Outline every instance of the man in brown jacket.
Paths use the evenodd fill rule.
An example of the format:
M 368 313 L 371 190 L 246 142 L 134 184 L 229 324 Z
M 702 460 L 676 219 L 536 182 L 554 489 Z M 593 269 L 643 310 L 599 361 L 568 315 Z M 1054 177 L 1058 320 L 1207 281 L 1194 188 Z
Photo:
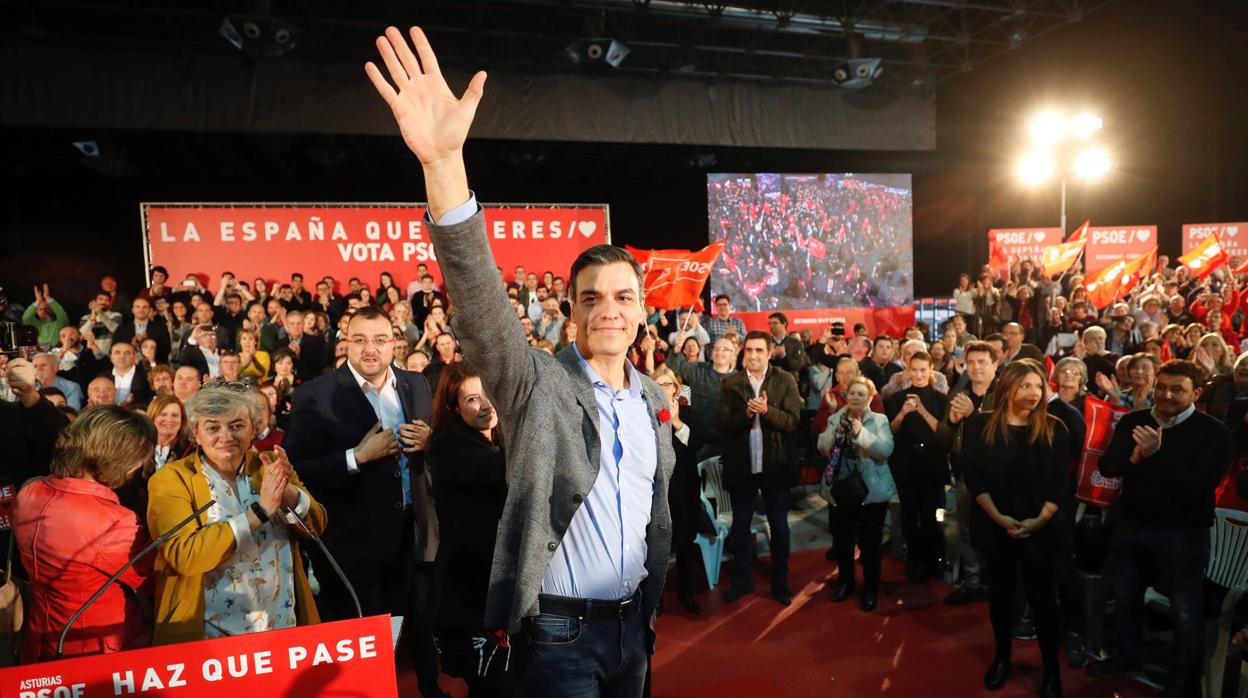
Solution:
M 765 331 L 752 331 L 746 336 L 743 354 L 744 370 L 724 379 L 716 415 L 717 425 L 724 437 L 723 480 L 732 500 L 733 516 L 731 531 L 734 560 L 734 582 L 723 598 L 727 602 L 734 602 L 753 590 L 750 562 L 753 556 L 753 538 L 750 533 L 755 497 L 761 491 L 771 534 L 773 596 L 783 605 L 789 605 L 793 598 L 787 582 L 790 535 L 787 519 L 790 488 L 797 484 L 796 469 L 791 457 L 790 435 L 797 427 L 802 404 L 795 379 L 787 371 L 768 364 L 772 354 L 772 337 Z

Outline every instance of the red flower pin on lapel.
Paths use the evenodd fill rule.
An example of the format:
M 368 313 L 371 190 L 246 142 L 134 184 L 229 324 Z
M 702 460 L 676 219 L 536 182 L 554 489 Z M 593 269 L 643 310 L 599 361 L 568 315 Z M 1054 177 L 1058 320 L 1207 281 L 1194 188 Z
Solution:
M 657 416 L 658 421 L 663 424 L 668 424 L 671 419 L 671 414 L 668 408 L 665 407 L 658 411 Z

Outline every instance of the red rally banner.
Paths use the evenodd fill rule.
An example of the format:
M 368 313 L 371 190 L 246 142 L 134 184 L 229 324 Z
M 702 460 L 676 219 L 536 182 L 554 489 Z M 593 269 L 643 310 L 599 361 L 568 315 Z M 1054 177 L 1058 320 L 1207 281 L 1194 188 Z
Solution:
M 990 229 L 988 233 L 990 267 L 999 275 L 1006 271 L 1015 262 L 1030 258 L 1039 267 L 1046 247 L 1061 243 L 1064 232 L 1058 226 L 1049 228 L 1024 228 Z
M 1226 223 L 1183 224 L 1182 229 L 1182 250 L 1185 255 L 1190 252 L 1211 235 L 1216 235 L 1222 248 L 1229 256 L 1244 259 L 1248 258 L 1248 222 L 1231 222 Z
M 1109 508 L 1121 493 L 1122 478 L 1109 478 L 1102 476 L 1098 468 L 1099 459 L 1109 445 L 1114 429 L 1122 415 L 1130 411 L 1126 408 L 1115 406 L 1088 394 L 1085 399 L 1085 418 L 1087 430 L 1078 475 L 1076 498 L 1099 508 Z
M 416 265 L 426 263 L 432 276 L 442 279 L 424 221 L 425 208 L 421 205 L 376 203 L 346 204 L 187 204 L 143 203 L 141 209 L 148 264 L 164 266 L 170 273 L 170 286 L 192 273 L 211 285 L 227 270 L 250 284 L 256 277 L 285 284 L 292 272 L 303 273 L 307 289 L 326 274 L 334 277 L 342 291 L 346 280 L 355 276 L 370 287 L 376 287 L 381 272 L 390 272 L 400 290 L 416 279 Z M 565 277 L 575 257 L 589 247 L 610 242 L 608 206 L 604 205 L 499 205 L 485 205 L 486 228 L 496 262 L 508 279 L 515 266 Z
M 714 243 L 697 252 L 671 249 L 663 250 L 642 250 L 626 245 L 627 249 L 645 269 L 644 289 L 646 305 L 667 310 L 692 307 L 699 312 L 704 309 L 700 297 L 711 272 L 712 267 L 723 248 L 723 243 Z
M 1157 245 L 1157 226 L 1106 226 L 1089 228 L 1085 259 L 1086 274 L 1090 275 L 1120 261 L 1129 261 L 1138 257 Z
M 373 617 L 122 652 L 87 656 L 0 669 L 0 698 L 90 698 L 143 694 L 182 698 L 218 698 L 222 696 L 293 696 L 346 695 L 385 698 L 398 696 L 390 616 Z

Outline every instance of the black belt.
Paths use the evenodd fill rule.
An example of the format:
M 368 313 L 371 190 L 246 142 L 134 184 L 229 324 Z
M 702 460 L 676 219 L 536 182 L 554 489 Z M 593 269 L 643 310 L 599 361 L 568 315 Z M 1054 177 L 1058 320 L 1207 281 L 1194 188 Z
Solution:
M 564 597 L 543 594 L 539 596 L 539 613 L 550 614 L 576 618 L 584 620 L 615 619 L 624 619 L 637 612 L 640 606 L 640 593 L 635 593 L 624 599 L 610 601 Z

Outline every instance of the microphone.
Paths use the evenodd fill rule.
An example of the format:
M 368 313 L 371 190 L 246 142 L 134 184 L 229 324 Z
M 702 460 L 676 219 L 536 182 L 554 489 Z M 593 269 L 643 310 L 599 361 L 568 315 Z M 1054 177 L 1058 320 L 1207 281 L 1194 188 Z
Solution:
M 292 508 L 284 506 L 280 509 L 283 514 L 289 514 L 310 539 L 315 542 L 350 595 L 354 605 L 358 618 L 363 618 L 362 609 L 355 589 L 337 562 L 321 539 Z
M 198 508 L 191 514 L 152 542 L 132 558 L 106 581 L 70 618 L 61 633 L 58 640 L 56 655 L 58 659 L 62 656 L 64 643 L 68 632 L 74 623 L 84 612 L 93 603 L 125 573 L 132 566 L 151 551 L 165 542 L 175 533 L 196 519 L 209 508 L 215 504 L 215 500 L 210 500 Z

